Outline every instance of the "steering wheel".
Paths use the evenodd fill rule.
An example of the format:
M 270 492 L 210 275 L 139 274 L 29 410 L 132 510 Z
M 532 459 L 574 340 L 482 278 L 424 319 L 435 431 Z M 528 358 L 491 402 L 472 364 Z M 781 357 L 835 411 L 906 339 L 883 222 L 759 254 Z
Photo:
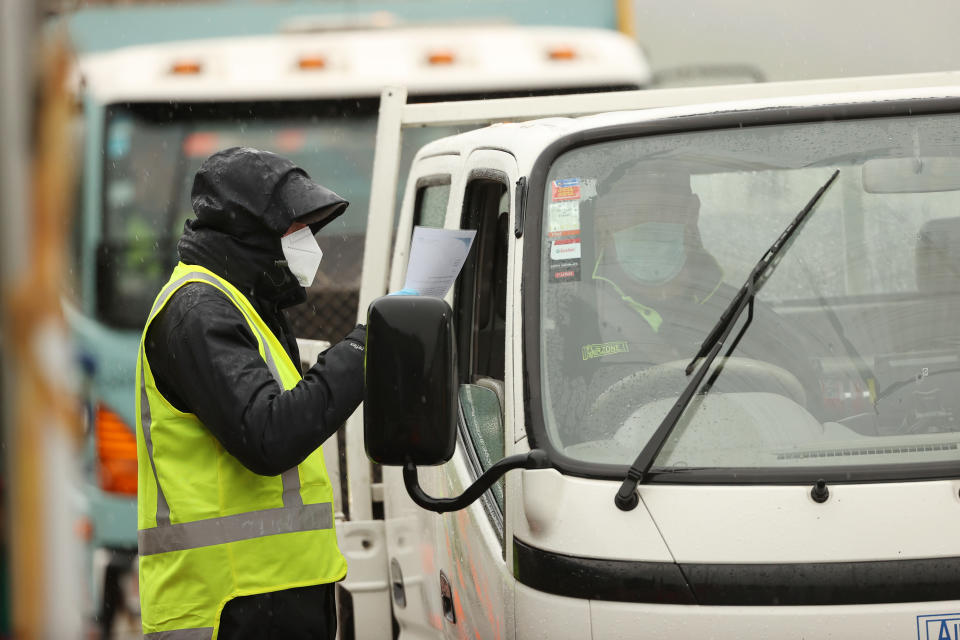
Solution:
M 586 415 L 593 416 L 597 425 L 622 425 L 640 406 L 662 398 L 679 396 L 691 378 L 684 373 L 688 361 L 679 359 L 634 372 L 615 382 L 597 397 Z M 768 362 L 742 357 L 730 357 L 723 363 L 723 369 L 711 391 L 730 392 L 767 392 L 786 396 L 802 406 L 806 406 L 806 393 L 802 384 L 795 375 L 783 368 Z M 717 367 L 716 361 L 700 387 Z

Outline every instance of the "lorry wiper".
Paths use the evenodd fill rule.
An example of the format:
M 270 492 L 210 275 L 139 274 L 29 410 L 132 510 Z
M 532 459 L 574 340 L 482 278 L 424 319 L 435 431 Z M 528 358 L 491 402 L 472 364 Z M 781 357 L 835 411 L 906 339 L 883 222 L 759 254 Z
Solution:
M 730 356 L 752 321 L 754 298 L 776 268 L 783 253 L 791 244 L 792 239 L 826 191 L 838 176 L 840 170 L 836 170 L 767 250 L 753 269 L 745 282 L 709 333 L 697 353 L 685 369 L 686 375 L 690 375 L 700 360 L 700 365 L 671 409 L 633 463 L 615 497 L 615 503 L 622 511 L 629 511 L 637 506 L 639 499 L 636 489 L 638 484 L 643 481 L 657 456 L 705 377 L 733 327 L 746 308 L 748 312 L 747 319 L 728 350 L 724 357 Z M 711 387 L 722 369 L 722 362 L 704 386 L 704 394 Z

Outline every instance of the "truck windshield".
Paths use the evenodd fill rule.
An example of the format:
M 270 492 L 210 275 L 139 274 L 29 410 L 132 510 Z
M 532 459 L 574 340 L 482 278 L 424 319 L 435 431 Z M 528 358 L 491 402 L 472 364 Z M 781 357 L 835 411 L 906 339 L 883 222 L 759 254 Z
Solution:
M 203 160 L 215 151 L 232 146 L 248 146 L 274 151 L 302 166 L 312 178 L 351 201 L 349 210 L 317 236 L 325 255 L 322 267 L 303 307 L 290 321 L 299 337 L 338 339 L 347 333 L 355 321 L 374 149 L 377 100 L 351 100 L 347 101 L 302 102 L 112 105 L 107 111 L 104 158 L 102 242 L 99 253 L 98 318 L 110 325 L 140 329 L 155 296 L 176 261 L 176 244 L 186 219 L 192 216 L 190 194 L 193 178 Z M 405 137 L 404 158 L 408 163 L 414 151 L 429 139 L 454 132 L 421 129 Z
M 684 370 L 757 261 L 810 196 L 839 168 L 841 173 L 757 297 L 750 326 L 731 354 L 709 392 L 695 397 L 654 462 L 653 471 L 767 469 L 882 467 L 888 475 L 898 465 L 939 464 L 960 459 L 960 242 L 960 128 L 953 114 L 751 127 L 632 138 L 578 147 L 557 157 L 547 176 L 541 226 L 539 363 L 544 425 L 550 449 L 581 464 L 631 465 L 688 382 Z M 726 341 L 729 347 L 746 319 L 746 313 Z

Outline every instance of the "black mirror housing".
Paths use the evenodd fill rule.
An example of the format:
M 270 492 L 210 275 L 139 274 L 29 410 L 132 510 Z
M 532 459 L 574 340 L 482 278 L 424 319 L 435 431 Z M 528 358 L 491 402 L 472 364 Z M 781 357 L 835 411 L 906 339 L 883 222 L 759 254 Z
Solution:
M 367 311 L 367 335 L 365 363 L 364 412 L 364 436 L 367 455 L 375 462 L 386 465 L 439 465 L 449 460 L 455 451 L 458 386 L 452 310 L 441 298 L 402 295 L 382 297 L 372 302 Z

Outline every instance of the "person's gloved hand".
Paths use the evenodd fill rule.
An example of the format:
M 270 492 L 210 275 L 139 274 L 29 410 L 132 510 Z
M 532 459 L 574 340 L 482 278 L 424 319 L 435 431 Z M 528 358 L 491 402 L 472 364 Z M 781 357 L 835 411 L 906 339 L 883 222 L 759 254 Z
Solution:
M 412 289 L 405 288 L 388 294 L 389 296 L 402 295 L 420 295 L 419 291 Z
M 357 324 L 355 328 L 344 338 L 344 341 L 349 343 L 351 347 L 358 350 L 362 353 L 365 349 L 366 333 L 366 327 L 362 324 Z

